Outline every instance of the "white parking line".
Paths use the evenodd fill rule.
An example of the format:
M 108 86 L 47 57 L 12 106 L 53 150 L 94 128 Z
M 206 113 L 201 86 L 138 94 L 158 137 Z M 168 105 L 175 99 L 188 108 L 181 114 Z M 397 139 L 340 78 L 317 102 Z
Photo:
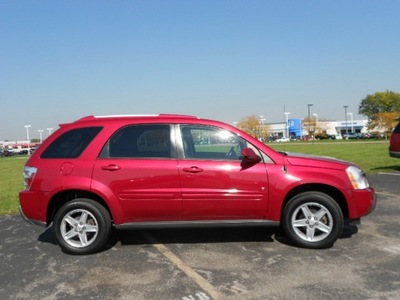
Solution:
M 384 250 L 388 252 L 390 252 L 394 254 L 400 254 L 400 244 L 399 246 L 395 245 L 396 246 L 385 247 Z
M 156 249 L 173 263 L 191 279 L 195 282 L 207 293 L 215 300 L 220 299 L 219 293 L 209 282 L 190 267 L 186 264 L 178 257 L 164 245 L 160 243 L 151 235 L 145 231 L 140 231 L 146 239 L 151 242 Z
M 377 191 L 376 193 L 377 195 L 381 195 L 391 197 L 397 197 L 398 195 L 393 193 L 383 192 Z
M 392 173 L 380 172 L 377 174 L 382 175 L 389 175 L 396 176 L 400 176 L 400 173 Z

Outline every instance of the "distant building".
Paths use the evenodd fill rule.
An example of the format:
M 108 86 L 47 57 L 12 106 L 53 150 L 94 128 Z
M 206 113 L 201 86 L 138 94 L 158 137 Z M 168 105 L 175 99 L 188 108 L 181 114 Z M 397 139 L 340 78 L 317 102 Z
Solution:
M 29 142 L 29 145 L 26 139 L 22 141 L 0 141 L 0 148 L 3 149 L 11 150 L 17 153 L 18 153 L 23 150 L 27 150 L 30 149 L 35 148 L 41 143 L 35 143 Z
M 317 122 L 317 132 L 322 133 L 329 135 L 342 136 L 347 133 L 357 133 L 364 134 L 368 133 L 367 122 L 369 121 L 365 119 L 366 120 L 358 120 L 338 121 L 321 121 Z M 274 123 L 264 124 L 267 126 L 271 136 L 282 138 L 298 138 L 300 139 L 309 135 L 303 123 L 303 120 L 298 118 L 288 119 L 288 124 L 285 122 Z

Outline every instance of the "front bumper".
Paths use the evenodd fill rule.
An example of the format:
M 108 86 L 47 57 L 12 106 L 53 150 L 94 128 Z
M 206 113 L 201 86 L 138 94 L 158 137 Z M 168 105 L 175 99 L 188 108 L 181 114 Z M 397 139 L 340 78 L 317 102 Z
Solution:
M 396 158 L 400 158 L 400 152 L 396 151 L 389 151 L 390 158 L 391 157 Z
M 351 220 L 358 219 L 371 213 L 375 209 L 377 200 L 375 191 L 372 187 L 360 190 L 353 190 L 351 199 L 348 201 L 349 209 L 349 217 Z

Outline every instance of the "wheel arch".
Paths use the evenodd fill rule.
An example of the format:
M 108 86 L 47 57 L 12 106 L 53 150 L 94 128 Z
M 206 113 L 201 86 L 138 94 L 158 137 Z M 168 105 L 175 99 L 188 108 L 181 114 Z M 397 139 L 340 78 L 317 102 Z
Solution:
M 58 210 L 65 204 L 73 200 L 80 198 L 85 198 L 90 199 L 97 202 L 103 206 L 108 212 L 112 220 L 112 214 L 110 209 L 108 205 L 104 199 L 98 195 L 92 192 L 84 190 L 76 189 L 67 190 L 61 191 L 54 195 L 51 200 L 48 207 L 47 212 L 47 226 L 49 226 L 53 221 L 55 215 Z
M 349 219 L 349 208 L 345 197 L 343 193 L 338 189 L 332 186 L 324 184 L 305 184 L 296 187 L 291 190 L 286 196 L 283 204 L 281 210 L 281 218 L 282 220 L 284 210 L 289 201 L 295 196 L 304 192 L 320 192 L 328 195 L 336 201 L 340 208 L 342 212 L 344 219 Z

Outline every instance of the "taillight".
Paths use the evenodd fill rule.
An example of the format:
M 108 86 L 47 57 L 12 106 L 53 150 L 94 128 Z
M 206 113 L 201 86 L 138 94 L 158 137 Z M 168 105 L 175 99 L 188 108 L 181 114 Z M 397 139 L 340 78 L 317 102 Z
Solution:
M 25 166 L 24 169 L 24 174 L 23 172 L 24 180 L 24 184 L 25 190 L 30 190 L 33 180 L 37 172 L 37 168 L 35 167 Z

